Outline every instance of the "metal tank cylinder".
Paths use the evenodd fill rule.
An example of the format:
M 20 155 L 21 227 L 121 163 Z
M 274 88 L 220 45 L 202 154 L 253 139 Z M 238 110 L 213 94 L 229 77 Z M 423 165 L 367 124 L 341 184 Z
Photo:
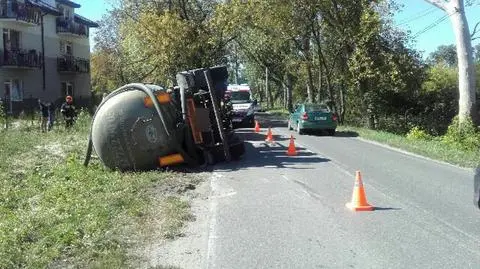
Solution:
M 178 115 L 174 107 L 170 102 L 161 104 L 160 107 L 166 128 L 164 126 L 158 112 L 153 105 L 149 106 L 145 104 L 145 99 L 147 94 L 137 89 L 128 89 L 109 95 L 98 109 L 93 120 L 91 137 L 95 151 L 105 166 L 112 169 L 127 170 L 146 170 L 158 167 L 158 157 L 166 155 L 176 153 L 176 147 L 182 138 L 181 135 L 176 134 L 176 120 Z M 150 89 L 164 91 L 160 87 L 148 86 Z

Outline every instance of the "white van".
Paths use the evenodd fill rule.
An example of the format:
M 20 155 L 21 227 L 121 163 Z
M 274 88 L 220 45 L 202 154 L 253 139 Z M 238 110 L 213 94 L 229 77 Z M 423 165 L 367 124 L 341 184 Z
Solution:
M 226 93 L 230 98 L 233 107 L 233 111 L 232 122 L 234 126 L 254 127 L 255 123 L 255 109 L 257 105 L 257 101 L 253 99 L 250 87 L 245 84 L 240 85 L 232 84 L 233 85 L 228 85 Z

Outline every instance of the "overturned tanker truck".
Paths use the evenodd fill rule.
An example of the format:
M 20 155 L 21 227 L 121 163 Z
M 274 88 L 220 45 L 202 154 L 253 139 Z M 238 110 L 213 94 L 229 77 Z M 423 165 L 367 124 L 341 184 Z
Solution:
M 244 142 L 234 133 L 231 122 L 232 106 L 223 98 L 228 85 L 228 74 L 226 66 L 216 67 L 191 70 L 178 73 L 176 77 L 178 86 L 168 92 L 160 86 L 148 84 L 128 84 L 114 91 L 104 98 L 98 107 L 93 118 L 87 153 L 84 165 L 88 166 L 93 149 L 105 167 L 122 171 L 133 171 L 150 170 L 173 165 L 184 164 L 191 166 L 202 166 L 232 159 L 238 159 L 245 153 Z

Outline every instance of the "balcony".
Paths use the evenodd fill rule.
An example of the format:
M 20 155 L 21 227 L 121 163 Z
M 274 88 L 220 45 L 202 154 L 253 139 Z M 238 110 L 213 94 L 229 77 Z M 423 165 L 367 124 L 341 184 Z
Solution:
M 57 68 L 58 72 L 63 73 L 89 73 L 90 71 L 90 64 L 89 60 L 84 59 L 80 58 L 76 58 L 72 56 L 63 56 L 57 58 Z
M 28 4 L 21 3 L 17 1 L 8 2 L 3 0 L 0 0 L 0 21 L 4 22 L 6 21 L 10 21 L 30 26 L 40 25 L 41 21 L 41 14 L 40 9 L 34 7 Z
M 29 69 L 42 68 L 42 54 L 34 50 L 20 50 L 0 50 L 0 67 L 6 68 Z
M 77 22 L 60 17 L 58 17 L 56 21 L 56 30 L 57 34 L 62 35 L 66 35 L 78 37 L 89 37 L 89 31 L 88 26 L 78 23 Z

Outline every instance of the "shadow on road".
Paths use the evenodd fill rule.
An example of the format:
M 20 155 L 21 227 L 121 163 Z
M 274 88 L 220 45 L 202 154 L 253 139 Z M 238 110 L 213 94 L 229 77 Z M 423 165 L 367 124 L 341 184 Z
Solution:
M 255 167 L 278 168 L 301 169 L 314 169 L 314 167 L 308 167 L 308 164 L 313 164 L 331 161 L 329 159 L 318 157 L 317 154 L 309 152 L 301 152 L 301 148 L 296 150 L 299 151 L 297 156 L 287 156 L 286 154 L 287 148 L 276 144 L 272 146 L 266 144 L 266 143 L 254 145 L 248 142 L 245 142 L 246 153 L 240 161 L 219 164 L 216 169 L 235 171 Z M 303 165 L 300 167 L 297 165 Z
M 397 210 L 401 210 L 401 208 L 384 207 L 383 207 L 374 207 L 374 211 L 382 211 Z
M 259 142 L 261 141 L 265 141 L 268 129 L 262 129 L 260 133 L 256 133 L 252 130 L 246 129 L 238 129 L 235 133 L 241 136 L 243 140 L 248 141 L 255 141 Z M 282 136 L 277 134 L 276 135 L 274 131 L 272 131 L 272 136 L 274 140 L 279 142 L 288 140 L 291 138 L 282 137 Z
M 296 169 L 313 169 L 313 166 L 310 168 L 308 164 L 313 164 L 325 162 L 329 162 L 329 159 L 320 157 L 318 154 L 308 151 L 302 147 L 296 147 L 297 155 L 295 156 L 289 156 L 286 154 L 288 147 L 277 143 L 265 143 L 265 134 L 258 133 L 245 129 L 237 132 L 244 140 L 246 152 L 240 161 L 218 164 L 217 169 L 234 171 L 238 170 L 247 169 L 253 167 L 282 168 Z M 282 141 L 289 140 L 289 138 L 283 138 L 274 135 L 275 141 Z

